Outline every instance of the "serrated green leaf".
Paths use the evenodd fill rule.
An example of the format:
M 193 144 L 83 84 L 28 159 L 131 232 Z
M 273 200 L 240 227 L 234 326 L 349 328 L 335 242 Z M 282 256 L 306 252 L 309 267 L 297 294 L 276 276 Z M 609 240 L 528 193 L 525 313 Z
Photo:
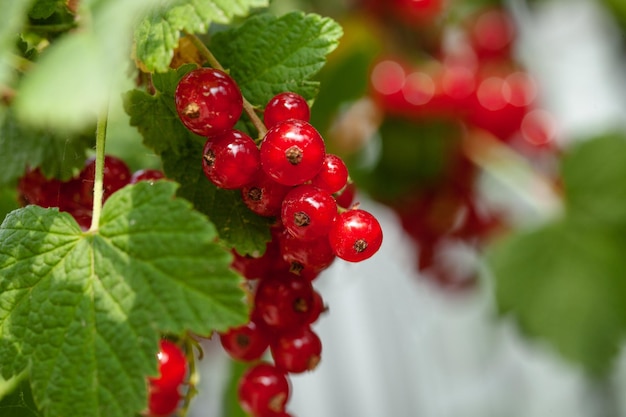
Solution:
M 70 134 L 54 132 L 50 130 L 31 128 L 18 122 L 9 110 L 0 124 L 0 171 L 0 185 L 7 184 L 22 176 L 28 167 L 33 168 L 40 167 L 46 176 L 58 178 L 65 180 L 71 177 L 76 169 L 82 168 L 85 162 L 87 150 L 93 146 L 93 135 Z
M 142 62 L 149 71 L 163 72 L 167 70 L 180 36 L 180 31 L 186 31 L 190 33 L 206 33 L 211 23 L 229 24 L 236 16 L 245 16 L 254 8 L 268 7 L 268 0 L 179 0 L 173 2 L 168 6 L 155 11 L 143 19 L 135 31 L 134 37 L 135 41 L 135 53 L 138 60 Z
M 180 122 L 174 106 L 174 92 L 179 79 L 194 66 L 190 65 L 164 73 L 154 74 L 153 83 L 157 91 L 153 96 L 138 90 L 132 90 L 125 95 L 124 107 L 131 118 L 131 125 L 136 126 L 144 138 L 144 143 L 161 155 L 166 176 L 177 181 L 181 184 L 178 195 L 191 201 L 197 210 L 207 215 L 217 228 L 219 236 L 228 245 L 233 247 L 240 253 L 262 253 L 266 244 L 270 239 L 269 228 L 270 220 L 256 215 L 243 204 L 239 192 L 217 189 L 203 174 L 201 162 L 202 148 L 206 139 L 192 133 Z
M 493 248 L 488 260 L 495 279 L 496 300 L 502 314 L 512 314 L 527 335 L 547 341 L 567 359 L 580 365 L 591 374 L 602 375 L 609 371 L 619 351 L 626 327 L 626 280 L 624 280 L 626 243 L 624 239 L 593 228 L 584 228 L 568 222 L 558 222 L 534 231 L 513 235 Z
M 186 331 L 203 334 L 241 324 L 248 319 L 239 277 L 230 269 L 231 255 L 218 244 L 214 227 L 187 202 L 174 196 L 177 185 L 169 180 L 153 184 L 145 183 L 128 186 L 112 195 L 104 205 L 99 232 L 84 234 L 69 214 L 33 206 L 11 212 L 0 227 L 0 369 L 5 378 L 28 369 L 35 404 L 49 417 L 125 417 L 144 408 L 147 398 L 145 377 L 156 373 L 157 340 L 160 332 L 180 334 Z
M 314 14 L 308 14 L 293 12 L 277 18 L 267 13 L 251 17 L 240 27 L 217 33 L 213 36 L 210 46 L 213 53 L 224 67 L 230 70 L 230 74 L 237 82 L 243 94 L 252 104 L 263 108 L 274 95 L 286 91 L 296 92 L 309 100 L 314 99 L 320 83 L 310 80 L 322 67 L 326 61 L 326 56 L 337 46 L 342 33 L 341 27 L 332 19 Z
M 562 161 L 562 176 L 564 185 L 567 214 L 573 219 L 584 222 L 590 226 L 626 229 L 626 136 L 617 134 L 588 140 L 572 149 L 565 155 Z

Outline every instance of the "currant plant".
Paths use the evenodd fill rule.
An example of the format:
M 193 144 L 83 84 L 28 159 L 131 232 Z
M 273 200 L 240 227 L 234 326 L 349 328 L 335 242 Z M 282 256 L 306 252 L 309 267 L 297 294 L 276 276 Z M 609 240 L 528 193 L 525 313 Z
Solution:
M 330 18 L 295 11 L 278 17 L 266 12 L 267 0 L 199 1 L 152 2 L 35 0 L 12 5 L 3 13 L 0 37 L 0 161 L 7 164 L 0 174 L 1 186 L 14 189 L 16 209 L 8 213 L 0 228 L 0 414 L 7 410 L 14 415 L 111 417 L 184 415 L 196 392 L 199 338 L 220 337 L 225 350 L 238 361 L 259 361 L 265 353 L 275 364 L 254 363 L 239 385 L 241 407 L 254 415 L 289 415 L 285 409 L 290 393 L 288 373 L 313 370 L 321 358 L 321 341 L 310 328 L 326 308 L 312 281 L 336 259 L 329 236 L 332 223 L 345 211 L 359 210 L 350 203 L 343 206 L 334 203 L 351 185 L 344 161 L 326 152 L 324 139 L 308 119 L 320 84 L 313 79 L 343 34 L 340 26 Z M 121 103 L 131 126 L 141 134 L 143 147 L 153 153 L 159 162 L 150 166 L 128 163 L 108 152 L 109 120 Z M 314 204 L 324 204 L 323 212 L 309 210 Z M 268 385 L 264 381 L 268 374 L 276 380 Z

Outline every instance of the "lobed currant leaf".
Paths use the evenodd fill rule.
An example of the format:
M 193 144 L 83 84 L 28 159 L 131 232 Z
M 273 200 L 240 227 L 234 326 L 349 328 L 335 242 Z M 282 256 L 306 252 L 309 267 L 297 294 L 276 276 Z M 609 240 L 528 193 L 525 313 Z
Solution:
M 211 23 L 229 24 L 236 16 L 246 16 L 252 8 L 268 7 L 268 0 L 176 0 L 159 9 L 155 10 L 142 20 L 134 32 L 135 46 L 135 53 L 138 60 L 142 62 L 146 69 L 150 71 L 163 72 L 167 70 L 178 42 L 181 30 L 193 33 L 206 33 Z
M 86 158 L 87 150 L 93 146 L 93 134 L 85 135 L 77 134 L 73 135 L 61 134 L 47 130 L 31 128 L 17 122 L 12 112 L 8 111 L 0 124 L 0 167 L 0 184 L 7 184 L 23 176 L 27 169 L 40 167 L 44 175 L 65 180 L 70 178 L 75 170 L 82 168 Z
M 267 14 L 260 14 L 249 18 L 239 27 L 217 33 L 212 38 L 210 48 L 224 67 L 230 69 L 230 74 L 237 82 L 243 94 L 251 103 L 263 108 L 273 96 L 284 91 L 290 91 L 299 94 L 308 100 L 312 100 L 318 91 L 319 83 L 310 79 L 325 65 L 327 55 L 335 49 L 342 34 L 341 27 L 334 20 L 314 14 L 305 14 L 297 11 L 277 17 Z
M 143 182 L 123 188 L 111 196 L 104 205 L 99 232 L 83 232 L 69 214 L 32 205 L 8 214 L 0 228 L 0 372 L 4 378 L 27 371 L 35 402 L 47 417 L 73 416 L 82 417 L 125 417 L 146 407 L 146 376 L 157 374 L 155 357 L 160 333 L 181 334 L 186 331 L 204 334 L 242 324 L 248 319 L 248 313 L 239 284 L 241 278 L 229 269 L 232 255 L 215 241 L 216 229 L 206 218 L 192 209 L 188 201 L 174 197 L 177 185 L 170 181 L 160 181 L 153 184 Z

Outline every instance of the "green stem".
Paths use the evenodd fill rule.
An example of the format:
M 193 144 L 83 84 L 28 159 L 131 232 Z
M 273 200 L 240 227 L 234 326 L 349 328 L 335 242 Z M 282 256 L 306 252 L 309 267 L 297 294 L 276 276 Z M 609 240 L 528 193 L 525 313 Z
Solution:
M 106 111 L 98 117 L 96 132 L 96 156 L 95 163 L 94 186 L 93 211 L 91 225 L 89 231 L 92 232 L 98 230 L 103 202 L 103 177 L 104 169 L 105 149 L 106 137 L 107 121 L 108 115 Z
M 194 34 L 186 33 L 193 45 L 197 48 L 200 53 L 208 62 L 210 66 L 221 71 L 225 71 L 224 67 L 220 63 L 199 37 Z M 262 121 L 256 113 L 253 105 L 243 96 L 243 108 L 258 132 L 260 138 L 264 137 L 267 131 L 267 129 Z

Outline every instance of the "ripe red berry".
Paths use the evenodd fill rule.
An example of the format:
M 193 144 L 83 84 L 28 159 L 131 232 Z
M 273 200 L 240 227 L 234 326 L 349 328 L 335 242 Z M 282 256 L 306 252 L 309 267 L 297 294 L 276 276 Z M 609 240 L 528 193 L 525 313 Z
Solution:
M 223 71 L 212 68 L 198 68 L 183 76 L 176 88 L 175 95 L 176 109 L 182 123 L 190 130 L 199 135 L 209 137 L 233 128 L 241 115 L 243 108 L 243 97 L 238 87 L 233 79 Z
M 103 201 L 116 191 L 130 183 L 131 173 L 129 168 L 125 162 L 119 158 L 110 155 L 106 155 L 104 160 L 103 183 L 104 192 Z M 90 206 L 93 200 L 93 192 L 95 173 L 95 158 L 91 158 L 86 161 L 85 166 L 79 175 L 79 178 L 82 183 L 82 199 L 83 203 Z
M 279 183 L 270 177 L 261 169 L 257 171 L 252 181 L 241 189 L 242 200 L 249 209 L 258 215 L 267 217 L 272 216 L 279 216 L 283 199 L 291 187 Z
M 308 322 L 314 302 L 313 288 L 309 279 L 288 273 L 278 273 L 260 280 L 255 294 L 253 317 L 261 323 L 275 330 L 284 330 L 300 326 Z
M 298 185 L 312 179 L 321 169 L 325 154 L 325 144 L 320 134 L 308 122 L 291 119 L 274 126 L 267 132 L 261 144 L 260 150 L 261 154 L 261 165 L 264 171 L 277 182 L 286 185 Z
M 268 363 L 260 363 L 248 369 L 242 376 L 238 385 L 238 397 L 243 410 L 255 416 L 260 416 L 273 415 L 270 413 L 278 413 L 283 412 L 290 395 L 290 384 L 287 376 L 285 372 Z
M 312 370 L 316 368 L 321 358 L 322 343 L 318 335 L 308 326 L 303 326 L 281 334 L 271 343 L 270 347 L 272 356 L 276 366 L 290 373 L 300 373 Z
M 336 202 L 339 207 L 346 208 L 350 208 L 354 201 L 356 194 L 356 185 L 352 182 L 348 182 L 345 187 L 334 195 Z
M 308 122 L 310 118 L 310 109 L 305 99 L 301 96 L 292 92 L 284 92 L 278 94 L 271 99 L 266 106 L 264 112 L 264 122 L 266 127 L 270 128 L 283 121 L 291 119 L 296 119 Z
M 207 178 L 218 187 L 225 189 L 238 189 L 252 181 L 260 166 L 259 155 L 259 151 L 253 140 L 246 134 L 237 130 L 228 130 L 228 131 L 208 139 L 204 146 L 202 163 L 203 171 Z
M 294 236 L 286 230 L 278 235 L 278 244 L 282 258 L 290 265 L 290 271 L 297 274 L 302 275 L 310 272 L 313 274 L 305 276 L 314 278 L 318 275 L 314 273 L 321 271 L 331 265 L 335 258 L 335 254 L 330 246 L 327 236 L 322 236 L 312 240 L 303 241 Z
M 147 181 L 154 184 L 154 181 L 165 178 L 164 174 L 160 171 L 155 169 L 142 169 L 133 173 L 130 180 L 130 184 L 134 184 L 140 181 Z
M 30 204 L 38 205 L 42 207 L 59 207 L 59 202 L 61 198 L 61 192 L 62 182 L 56 179 L 47 179 L 39 168 L 26 172 L 19 181 L 18 186 L 18 191 L 23 204 L 25 205 Z
M 305 184 L 294 188 L 286 194 L 282 204 L 281 215 L 281 219 L 284 226 L 293 236 L 303 240 L 312 240 L 327 235 L 330 228 L 337 213 L 337 206 L 333 197 L 327 192 L 311 185 Z
M 150 384 L 160 390 L 166 390 L 170 391 L 174 390 L 180 386 L 184 380 L 187 373 L 187 362 L 184 354 L 178 346 L 172 342 L 164 339 L 160 341 L 160 349 L 157 355 L 159 373 L 159 377 L 149 379 Z
M 359 209 L 352 209 L 338 215 L 333 223 L 328 236 L 331 247 L 337 256 L 349 262 L 359 262 L 368 258 L 378 251 L 382 243 L 383 236 L 381 226 L 375 217 L 369 212 Z
M 148 414 L 152 417 L 163 417 L 170 416 L 177 409 L 182 397 L 177 388 L 169 390 L 167 389 L 162 390 L 157 388 L 151 387 L 149 392 L 148 405 Z
M 250 361 L 259 359 L 269 346 L 269 340 L 266 334 L 253 320 L 244 325 L 231 329 L 226 332 L 219 335 L 221 344 L 226 352 L 234 359 L 242 361 Z
M 344 188 L 348 180 L 348 170 L 343 160 L 338 156 L 331 154 L 326 154 L 320 172 L 311 180 L 311 184 L 331 193 L 339 192 L 343 188 Z

